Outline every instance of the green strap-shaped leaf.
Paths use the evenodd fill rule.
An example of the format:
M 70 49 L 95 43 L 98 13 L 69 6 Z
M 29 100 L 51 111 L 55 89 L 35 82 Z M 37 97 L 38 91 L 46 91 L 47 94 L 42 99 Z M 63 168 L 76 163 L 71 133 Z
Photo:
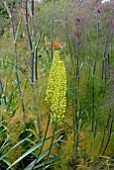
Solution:
M 14 166 L 22 160 L 28 155 L 40 147 L 43 143 L 42 141 L 40 142 L 34 146 L 26 152 L 21 156 L 13 163 L 12 162 L 11 166 L 10 166 L 6 169 L 8 170 Z M 46 138 L 45 142 L 51 138 L 52 138 L 52 135 L 50 135 L 50 136 Z
M 36 166 L 35 166 L 35 164 L 38 164 L 42 159 L 45 158 L 48 154 L 50 152 L 50 147 L 46 151 L 39 156 L 38 160 L 35 160 L 29 164 L 24 170 L 31 170 L 33 168 L 33 169 L 36 169 L 39 168 L 45 165 L 46 163 L 49 163 L 52 162 L 52 159 L 51 160 L 46 161 L 46 163 L 45 162 L 43 162 Z M 61 140 L 61 137 L 56 140 L 55 142 L 52 144 L 51 148 L 53 148 L 58 143 L 58 141 L 60 141 Z M 34 166 L 35 166 L 35 167 Z
M 23 143 L 23 142 L 27 140 L 28 137 L 24 139 L 19 142 L 10 149 L 8 150 L 10 151 L 8 151 L 3 155 L 0 157 L 0 161 L 1 160 L 4 158 L 13 150 L 18 146 Z M 10 144 L 5 145 L 8 146 Z

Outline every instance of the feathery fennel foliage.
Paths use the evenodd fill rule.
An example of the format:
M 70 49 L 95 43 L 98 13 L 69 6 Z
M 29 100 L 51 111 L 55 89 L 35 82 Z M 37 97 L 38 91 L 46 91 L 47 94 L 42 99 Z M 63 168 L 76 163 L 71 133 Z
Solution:
M 45 101 L 49 104 L 50 108 L 50 115 L 53 122 L 60 123 L 64 117 L 66 109 L 66 83 L 67 85 L 66 76 L 66 72 L 64 64 L 64 62 L 60 60 L 60 56 L 58 51 L 55 51 L 55 52 L 51 68 L 50 73 L 50 74 L 47 87 L 46 96 Z

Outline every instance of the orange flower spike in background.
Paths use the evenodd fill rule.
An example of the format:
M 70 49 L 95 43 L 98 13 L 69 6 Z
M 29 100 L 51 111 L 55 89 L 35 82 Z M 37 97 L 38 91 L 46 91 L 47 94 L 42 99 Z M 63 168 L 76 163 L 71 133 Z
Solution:
M 60 42 L 56 40 L 55 39 L 52 43 L 52 47 L 56 50 L 60 49 L 64 46 L 62 46 L 62 42 Z
M 53 40 L 52 42 L 52 46 L 55 50 L 59 50 L 59 49 L 63 48 L 63 43 L 57 40 Z M 51 46 L 51 42 L 46 43 L 49 45 L 47 46 Z

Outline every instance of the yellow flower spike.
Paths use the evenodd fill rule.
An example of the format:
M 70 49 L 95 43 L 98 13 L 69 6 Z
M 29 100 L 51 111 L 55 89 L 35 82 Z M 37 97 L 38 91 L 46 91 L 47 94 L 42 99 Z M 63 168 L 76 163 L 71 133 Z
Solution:
M 45 101 L 49 104 L 51 112 L 50 115 L 53 122 L 58 121 L 58 123 L 60 123 L 64 117 L 64 115 L 66 111 L 66 83 L 67 85 L 66 76 L 66 72 L 64 64 L 64 62 L 60 60 L 60 56 L 58 51 L 56 51 L 54 55 L 54 56 L 50 72 L 50 74 L 47 87 L 46 96 Z

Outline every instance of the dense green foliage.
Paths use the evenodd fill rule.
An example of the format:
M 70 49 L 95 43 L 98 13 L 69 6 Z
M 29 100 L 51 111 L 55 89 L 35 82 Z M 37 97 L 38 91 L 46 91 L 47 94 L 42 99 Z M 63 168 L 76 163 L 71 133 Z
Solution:
M 6 0 L 0 6 L 0 112 L 0 166 L 1 170 L 30 170 L 34 169 L 41 170 L 67 170 L 76 169 L 80 170 L 101 169 L 114 169 L 114 76 L 114 4 L 113 0 L 109 3 L 103 4 L 97 3 L 96 0 L 80 2 L 77 0 L 56 0 L 48 1 L 43 0 L 39 2 L 33 0 L 19 1 L 10 1 Z

